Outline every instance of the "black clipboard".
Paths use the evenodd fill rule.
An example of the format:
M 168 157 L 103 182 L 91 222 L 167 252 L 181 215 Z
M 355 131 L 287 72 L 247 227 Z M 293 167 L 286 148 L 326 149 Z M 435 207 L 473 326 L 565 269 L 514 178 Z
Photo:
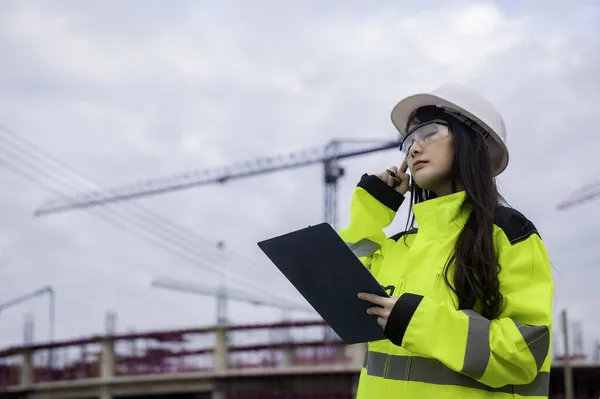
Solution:
M 266 255 L 346 344 L 360 343 L 385 339 L 383 328 L 377 323 L 376 316 L 367 314 L 367 308 L 377 306 L 356 296 L 361 291 L 386 297 L 390 296 L 360 261 L 329 223 L 322 223 L 256 243 Z

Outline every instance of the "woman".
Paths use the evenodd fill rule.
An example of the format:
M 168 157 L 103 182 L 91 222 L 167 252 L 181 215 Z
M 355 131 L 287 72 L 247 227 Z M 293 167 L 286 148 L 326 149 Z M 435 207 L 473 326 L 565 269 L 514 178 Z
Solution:
M 407 156 L 401 166 L 376 175 L 364 175 L 353 193 L 350 224 L 339 233 L 391 296 L 387 298 L 360 292 L 359 297 L 372 304 L 368 311 L 384 329 L 387 339 L 368 343 L 368 349 L 358 388 L 358 398 L 547 398 L 551 360 L 551 339 L 553 284 L 550 264 L 545 247 L 534 225 L 520 212 L 502 205 L 494 178 L 506 168 L 508 161 L 503 120 L 491 104 L 466 89 L 456 86 L 446 86 L 431 93 L 411 96 L 398 103 L 392 111 L 392 120 L 402 138 L 401 151 Z M 388 238 L 383 231 L 392 221 L 410 186 L 412 223 L 416 220 L 419 226 Z

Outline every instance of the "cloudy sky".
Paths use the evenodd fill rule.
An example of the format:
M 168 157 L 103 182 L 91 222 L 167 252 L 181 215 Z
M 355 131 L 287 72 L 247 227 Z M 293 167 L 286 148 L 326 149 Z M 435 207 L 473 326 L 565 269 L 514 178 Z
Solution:
M 215 320 L 215 299 L 151 288 L 149 281 L 159 275 L 215 286 L 221 282 L 279 300 L 306 304 L 255 246 L 259 240 L 322 221 L 324 195 L 320 165 L 171 193 L 87 211 L 75 211 L 35 218 L 32 212 L 57 194 L 79 192 L 97 184 L 106 187 L 325 145 L 331 138 L 391 140 L 396 136 L 388 116 L 392 107 L 403 96 L 450 81 L 472 86 L 495 103 L 506 119 L 511 162 L 499 181 L 507 200 L 538 225 L 556 269 L 556 330 L 561 309 L 568 307 L 571 320 L 582 322 L 588 351 L 600 335 L 598 271 L 600 227 L 600 199 L 560 212 L 555 206 L 580 187 L 594 182 L 600 169 L 595 121 L 600 100 L 600 7 L 595 0 L 557 1 L 438 1 L 185 1 L 50 1 L 0 0 L 0 185 L 0 302 L 51 284 L 56 293 L 56 337 L 62 339 L 103 332 L 105 311 L 117 310 L 117 331 L 175 328 L 212 324 Z M 48 339 L 48 304 L 43 297 L 0 313 L 0 345 L 22 343 L 25 314 L 35 317 L 35 340 Z M 378 171 L 401 160 L 395 149 L 344 161 L 346 173 L 339 186 L 339 225 L 346 224 L 351 193 L 362 173 Z M 235 323 L 281 319 L 281 310 L 230 302 L 228 315 Z M 403 228 L 406 213 L 404 209 L 389 230 L 391 234 Z M 316 314 L 296 312 L 287 317 L 312 319 Z M 217 241 L 225 242 L 225 250 L 217 250 Z

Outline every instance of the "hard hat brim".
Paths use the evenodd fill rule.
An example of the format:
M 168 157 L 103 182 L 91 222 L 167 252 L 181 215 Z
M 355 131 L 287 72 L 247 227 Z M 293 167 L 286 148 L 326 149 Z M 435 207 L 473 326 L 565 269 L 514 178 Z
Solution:
M 456 111 L 466 116 L 470 119 L 476 122 L 489 132 L 491 140 L 489 141 L 491 158 L 495 177 L 506 169 L 509 159 L 509 154 L 506 145 L 497 132 L 482 120 L 468 110 L 455 103 L 434 94 L 428 93 L 420 93 L 406 97 L 396 104 L 392 110 L 391 115 L 391 121 L 403 139 L 406 134 L 406 129 L 410 118 L 417 109 L 426 106 L 435 106 L 446 107 Z

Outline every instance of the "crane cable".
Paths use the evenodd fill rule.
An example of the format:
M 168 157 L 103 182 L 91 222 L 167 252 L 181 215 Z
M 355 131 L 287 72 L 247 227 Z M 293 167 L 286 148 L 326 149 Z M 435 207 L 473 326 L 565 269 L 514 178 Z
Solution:
M 207 253 L 198 253 L 198 244 L 206 246 L 208 240 L 136 204 L 132 204 L 135 209 L 142 213 L 137 216 L 146 222 L 146 226 L 141 226 L 138 220 L 131 218 L 131 214 L 121 213 L 121 218 L 111 218 L 98 212 L 91 213 L 118 228 L 134 234 L 171 254 L 179 257 L 198 267 L 215 272 L 220 275 L 225 273 L 243 283 L 244 286 L 252 285 L 256 287 L 256 292 L 264 295 L 265 292 L 272 292 L 275 284 L 259 284 L 260 280 L 272 282 L 271 277 L 266 277 L 262 274 L 263 279 L 256 280 L 257 276 L 256 272 L 264 273 L 265 269 L 252 262 L 247 265 L 254 265 L 255 273 L 251 275 L 244 275 L 238 271 L 233 274 L 229 268 L 223 269 L 223 254 L 232 255 L 231 251 L 220 251 L 207 259 Z M 8 129 L 3 128 L 13 139 L 19 141 L 25 150 L 6 140 L 2 140 L 4 144 L 8 144 L 17 149 L 21 154 L 9 150 L 13 157 L 35 171 L 31 174 L 7 162 L 5 157 L 0 158 L 0 165 L 28 179 L 41 185 L 46 189 L 58 195 L 65 195 L 64 191 L 54 185 L 40 181 L 39 174 L 48 175 L 48 164 L 53 163 L 58 165 L 51 168 L 61 170 L 63 175 L 67 173 L 92 186 L 96 186 L 72 168 L 27 140 L 17 135 Z M 49 175 L 54 182 L 71 189 L 78 188 L 72 184 L 57 181 L 55 175 Z M 38 167 L 30 161 L 24 160 L 24 156 L 30 159 L 39 159 L 43 165 Z M 141 235 L 140 232 L 154 232 L 158 239 Z M 166 235 L 167 230 L 178 235 L 179 241 L 174 241 L 170 235 Z M 107 209 L 118 216 L 118 209 Z M 213 247 L 207 247 L 211 252 L 219 251 Z M 284 299 L 287 295 L 283 297 L 270 295 L 277 299 Z M 138 231 L 131 228 L 132 224 L 138 227 Z M 185 247 L 182 239 L 190 243 Z M 124 219 L 129 219 L 129 224 L 123 223 Z M 233 265 L 230 261 L 227 266 Z
M 181 243 L 175 242 L 167 236 L 160 234 L 158 239 L 139 234 L 142 233 L 148 233 L 149 229 L 143 226 L 139 230 L 140 224 L 133 218 L 133 225 L 139 228 L 136 230 L 131 229 L 131 218 L 127 218 L 127 214 L 121 214 L 121 219 L 129 219 L 129 226 L 118 219 L 108 217 L 97 212 L 92 213 L 117 228 L 132 233 L 154 245 L 159 247 L 171 254 L 176 255 L 194 265 L 202 268 L 206 270 L 210 269 L 217 274 L 228 274 L 246 285 L 252 285 L 256 287 L 256 292 L 263 294 L 267 288 L 272 292 L 272 287 L 260 284 L 255 280 L 256 276 L 244 276 L 239 273 L 234 274 L 228 269 L 224 269 L 218 265 L 223 263 L 222 260 L 218 260 L 213 263 L 207 262 L 205 253 L 200 253 L 195 249 L 191 249 L 181 246 Z M 28 173 L 0 159 L 0 165 L 34 182 L 40 183 L 43 187 L 56 194 L 63 195 L 64 191 L 40 181 L 34 174 Z M 44 173 L 44 170 L 37 168 L 33 166 L 34 172 L 38 173 Z M 118 216 L 119 212 L 114 212 Z M 32 164 L 29 164 L 30 169 Z M 170 243 L 170 246 L 165 245 Z

